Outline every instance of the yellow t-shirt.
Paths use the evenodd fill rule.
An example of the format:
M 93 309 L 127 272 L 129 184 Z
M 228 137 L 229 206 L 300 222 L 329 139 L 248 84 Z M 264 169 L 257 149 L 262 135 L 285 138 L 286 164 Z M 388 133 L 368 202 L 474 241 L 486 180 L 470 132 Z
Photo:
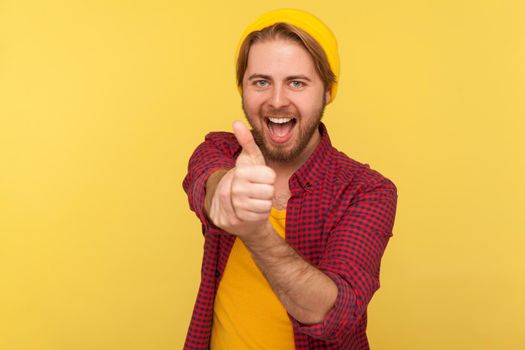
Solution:
M 210 346 L 210 350 L 265 349 L 295 349 L 292 325 L 287 313 L 268 283 L 253 260 L 250 253 L 240 239 L 236 239 L 231 252 L 216 294 Z M 285 228 L 286 210 L 271 209 L 270 221 L 274 229 L 281 237 L 285 238 Z

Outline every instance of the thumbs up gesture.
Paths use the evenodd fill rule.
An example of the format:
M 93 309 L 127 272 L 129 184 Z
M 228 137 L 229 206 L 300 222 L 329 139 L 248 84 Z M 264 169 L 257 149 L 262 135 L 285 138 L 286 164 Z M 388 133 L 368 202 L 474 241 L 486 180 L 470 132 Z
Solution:
M 264 157 L 262 153 L 259 148 L 255 142 L 252 133 L 248 129 L 243 123 L 239 121 L 235 121 L 233 124 L 233 130 L 236 137 L 238 141 L 242 148 L 242 152 L 237 159 L 236 164 L 238 166 L 248 166 L 252 165 L 259 166 L 264 166 L 266 165 Z
M 211 202 L 209 216 L 215 225 L 230 233 L 243 238 L 254 234 L 267 223 L 271 211 L 276 175 L 271 167 L 266 166 L 263 154 L 255 142 L 249 129 L 242 122 L 234 121 L 233 126 L 234 133 L 242 149 L 236 161 L 236 167 L 227 172 L 221 179 L 217 186 Z

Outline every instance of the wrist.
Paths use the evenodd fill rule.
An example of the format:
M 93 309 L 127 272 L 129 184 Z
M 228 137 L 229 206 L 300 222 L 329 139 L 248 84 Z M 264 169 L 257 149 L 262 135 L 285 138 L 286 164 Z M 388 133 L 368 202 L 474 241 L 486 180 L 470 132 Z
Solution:
M 204 203 L 203 208 L 204 206 L 204 212 L 210 219 L 210 212 L 212 204 L 213 197 L 216 189 L 218 185 L 222 179 L 231 169 L 219 168 L 212 173 L 208 178 L 206 182 L 206 187 Z
M 265 250 L 270 242 L 269 237 L 274 233 L 273 228 L 269 220 L 267 220 L 251 232 L 245 234 L 239 237 L 247 247 L 251 250 Z

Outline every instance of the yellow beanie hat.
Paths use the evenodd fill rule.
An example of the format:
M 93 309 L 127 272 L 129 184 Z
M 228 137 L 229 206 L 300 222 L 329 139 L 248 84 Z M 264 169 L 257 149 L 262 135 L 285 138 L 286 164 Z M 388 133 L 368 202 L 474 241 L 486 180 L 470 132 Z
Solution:
M 339 76 L 340 64 L 336 38 L 329 28 L 315 16 L 305 11 L 293 9 L 280 9 L 266 13 L 257 19 L 247 27 L 242 35 L 237 47 L 235 58 L 235 65 L 236 65 L 242 43 L 251 32 L 258 31 L 279 22 L 284 22 L 295 26 L 305 31 L 317 41 L 324 51 L 327 57 L 330 67 L 336 78 L 336 82 L 332 85 L 331 92 L 331 98 L 329 104 L 335 98 L 337 90 L 337 83 Z M 239 91 L 242 96 L 242 88 L 238 86 Z

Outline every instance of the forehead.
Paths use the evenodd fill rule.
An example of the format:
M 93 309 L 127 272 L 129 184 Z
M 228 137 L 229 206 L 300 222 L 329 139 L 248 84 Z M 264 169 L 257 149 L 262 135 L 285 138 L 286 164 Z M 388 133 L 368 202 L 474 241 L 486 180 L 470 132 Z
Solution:
M 246 71 L 246 75 L 254 74 L 263 74 L 277 77 L 281 76 L 300 75 L 307 75 L 312 78 L 318 78 L 313 60 L 308 51 L 300 44 L 290 40 L 282 39 L 276 39 L 267 41 L 257 42 L 251 46 L 248 57 L 248 62 Z

